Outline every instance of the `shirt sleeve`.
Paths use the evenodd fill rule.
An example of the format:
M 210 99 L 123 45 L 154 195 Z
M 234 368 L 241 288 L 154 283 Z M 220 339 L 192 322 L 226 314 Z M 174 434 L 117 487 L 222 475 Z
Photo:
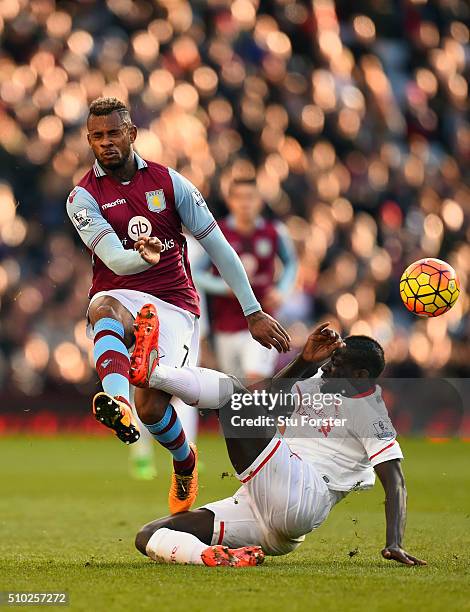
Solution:
M 112 227 L 103 217 L 96 201 L 88 191 L 81 187 L 75 187 L 68 197 L 66 205 L 67 213 L 72 223 L 86 246 L 101 259 L 106 266 L 114 273 L 118 275 L 128 275 L 142 272 L 153 266 L 143 259 L 138 252 L 124 248 L 118 236 Z
M 359 439 L 363 446 L 367 454 L 369 460 L 373 466 L 392 459 L 402 459 L 403 455 L 399 444 L 396 439 L 397 434 L 390 419 L 384 403 L 380 400 L 378 403 L 375 397 L 371 396 L 370 400 L 350 400 L 358 404 L 352 406 L 350 411 L 352 422 L 351 433 Z
M 297 274 L 297 258 L 293 242 L 289 235 L 288 231 L 285 225 L 278 222 L 276 225 L 276 229 L 278 236 L 278 244 L 277 253 L 283 265 L 283 268 L 279 279 L 277 283 L 277 288 L 283 295 L 288 295 L 293 289 Z
M 67 213 L 72 223 L 86 246 L 93 252 L 96 246 L 103 236 L 107 234 L 115 233 L 110 224 L 106 221 L 102 215 L 98 204 L 94 197 L 84 188 L 78 186 L 73 189 L 67 199 L 66 205 Z
M 245 317 L 262 309 L 254 294 L 243 266 L 238 256 L 225 238 L 201 194 L 191 182 L 170 167 L 169 171 L 173 182 L 176 209 L 183 223 L 188 230 L 201 244 L 210 257 L 226 284 L 232 289 L 240 304 Z M 215 290 L 219 292 L 223 289 L 219 283 Z
M 191 182 L 173 169 L 169 167 L 169 171 L 173 184 L 176 209 L 184 225 L 187 229 L 196 239 L 200 240 L 209 234 L 217 225 L 217 224 L 202 195 Z
M 200 240 L 202 245 L 210 257 L 225 282 L 233 291 L 242 309 L 245 316 L 252 314 L 261 310 L 261 306 L 255 296 L 248 279 L 246 272 L 240 259 L 225 237 L 217 224 L 215 228 L 207 235 Z

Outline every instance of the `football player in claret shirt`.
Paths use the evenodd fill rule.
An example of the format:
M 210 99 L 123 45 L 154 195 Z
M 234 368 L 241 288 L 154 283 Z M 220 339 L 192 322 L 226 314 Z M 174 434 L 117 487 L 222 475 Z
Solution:
M 113 430 L 122 442 L 131 443 L 138 439 L 139 433 L 129 402 L 131 365 L 129 351 L 135 345 L 132 364 L 134 380 L 138 380 L 146 366 L 140 358 L 150 349 L 157 351 L 162 364 L 174 367 L 197 363 L 199 300 L 191 275 L 182 225 L 200 242 L 239 301 L 251 333 L 256 340 L 281 352 L 289 349 L 289 338 L 284 329 L 262 309 L 254 295 L 240 260 L 224 237 L 200 193 L 189 181 L 172 169 L 143 159 L 132 148 L 138 132 L 124 103 L 114 98 L 99 98 L 90 105 L 87 123 L 89 144 L 96 159 L 92 168 L 71 192 L 66 202 L 67 212 L 79 235 L 92 254 L 93 278 L 87 315 L 93 335 L 95 365 L 104 390 L 93 399 L 93 411 L 99 421 Z M 188 443 L 178 417 L 170 402 L 171 395 L 156 389 L 136 389 L 135 402 L 138 415 L 154 438 L 172 453 L 174 468 L 169 498 L 170 511 L 174 513 L 189 509 L 197 494 L 196 451 Z
M 173 368 L 158 365 L 155 359 L 149 369 L 146 384 L 176 393 L 187 403 L 203 409 L 217 409 L 229 456 L 242 487 L 231 497 L 210 503 L 199 509 L 153 521 L 142 528 L 136 538 L 137 549 L 154 560 L 170 563 L 241 567 L 258 565 L 266 555 L 283 555 L 292 552 L 304 541 L 305 535 L 322 525 L 335 505 L 353 491 L 372 488 L 377 474 L 385 491 L 386 534 L 382 557 L 410 566 L 425 565 L 423 561 L 404 550 L 403 543 L 406 520 L 406 488 L 401 466 L 403 455 L 376 381 L 385 366 L 383 349 L 374 339 L 364 336 L 349 336 L 344 340 L 325 323 L 318 326 L 308 338 L 300 355 L 265 385 L 274 399 L 280 391 L 293 400 L 290 405 L 283 404 L 281 413 L 272 411 L 272 401 L 255 401 L 259 385 L 252 395 L 235 378 L 209 369 L 191 367 Z
M 274 314 L 288 297 L 296 278 L 297 261 L 294 247 L 285 226 L 280 221 L 272 221 L 262 216 L 263 201 L 257 189 L 255 179 L 240 178 L 232 181 L 228 190 L 227 204 L 230 214 L 219 223 L 221 230 L 242 261 L 256 297 L 266 312 Z M 273 376 L 277 354 L 253 340 L 248 332 L 242 309 L 231 289 L 206 256 L 194 269 L 194 277 L 199 287 L 211 296 L 211 323 L 214 334 L 216 356 L 221 370 L 246 380 L 253 381 Z M 282 264 L 282 270 L 276 280 L 275 275 L 277 258 Z

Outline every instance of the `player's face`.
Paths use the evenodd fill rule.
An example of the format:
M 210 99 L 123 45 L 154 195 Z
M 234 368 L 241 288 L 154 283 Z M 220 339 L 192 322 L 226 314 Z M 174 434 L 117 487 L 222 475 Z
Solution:
M 326 380 L 333 378 L 362 378 L 365 371 L 357 368 L 348 354 L 348 348 L 342 348 L 333 352 L 329 361 L 322 365 L 322 372 L 323 370 L 322 378 Z
M 255 185 L 248 184 L 240 184 L 232 186 L 228 198 L 227 202 L 229 210 L 236 217 L 248 221 L 253 221 L 260 213 L 263 206 L 264 205 Z
M 346 389 L 350 389 L 351 385 L 350 381 L 354 379 L 358 379 L 368 375 L 367 371 L 363 369 L 358 369 L 354 361 L 348 353 L 347 348 L 341 348 L 333 352 L 329 361 L 322 366 L 322 378 L 324 382 L 321 389 L 323 393 L 343 393 Z
M 132 144 L 135 140 L 136 136 L 136 127 L 126 122 L 118 112 L 112 112 L 111 114 L 103 116 L 90 116 L 87 124 L 88 130 L 88 141 L 97 160 L 103 168 L 112 170 L 124 166 L 131 154 L 132 148 Z
M 355 378 L 354 369 L 352 368 L 347 355 L 347 349 L 336 349 L 331 356 L 330 360 L 322 366 L 322 378 L 326 380 L 333 378 Z

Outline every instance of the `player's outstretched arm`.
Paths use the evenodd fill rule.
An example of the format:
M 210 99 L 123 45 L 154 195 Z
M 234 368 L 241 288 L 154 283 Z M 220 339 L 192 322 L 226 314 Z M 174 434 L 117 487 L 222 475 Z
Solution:
M 288 352 L 290 339 L 287 333 L 277 321 L 263 311 L 253 292 L 243 265 L 237 254 L 226 239 L 209 210 L 203 197 L 193 184 L 171 168 L 170 173 L 173 184 L 177 211 L 184 225 L 201 244 L 224 280 L 233 292 L 241 305 L 250 332 L 254 339 L 267 348 L 273 347 L 280 352 Z
M 208 235 L 200 239 L 201 244 L 208 254 L 224 280 L 234 293 L 238 300 L 246 318 L 248 328 L 253 338 L 267 348 L 273 347 L 279 352 L 287 352 L 289 348 L 290 338 L 282 326 L 272 317 L 263 311 L 254 294 L 243 266 L 237 254 L 228 242 L 218 226 L 214 226 Z
M 399 459 L 393 459 L 373 466 L 384 488 L 385 494 L 386 534 L 386 546 L 381 552 L 382 556 L 388 560 L 394 560 L 409 566 L 426 565 L 426 561 L 418 559 L 404 550 L 402 546 L 406 522 L 406 508 L 407 496 L 404 477 Z

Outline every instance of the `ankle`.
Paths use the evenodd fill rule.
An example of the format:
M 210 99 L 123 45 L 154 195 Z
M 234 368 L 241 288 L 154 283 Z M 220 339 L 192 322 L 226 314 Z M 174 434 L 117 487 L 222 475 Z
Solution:
M 188 458 L 183 461 L 179 461 L 173 460 L 173 464 L 175 473 L 181 476 L 191 476 L 194 471 L 195 467 L 195 452 L 191 448 L 189 453 Z

